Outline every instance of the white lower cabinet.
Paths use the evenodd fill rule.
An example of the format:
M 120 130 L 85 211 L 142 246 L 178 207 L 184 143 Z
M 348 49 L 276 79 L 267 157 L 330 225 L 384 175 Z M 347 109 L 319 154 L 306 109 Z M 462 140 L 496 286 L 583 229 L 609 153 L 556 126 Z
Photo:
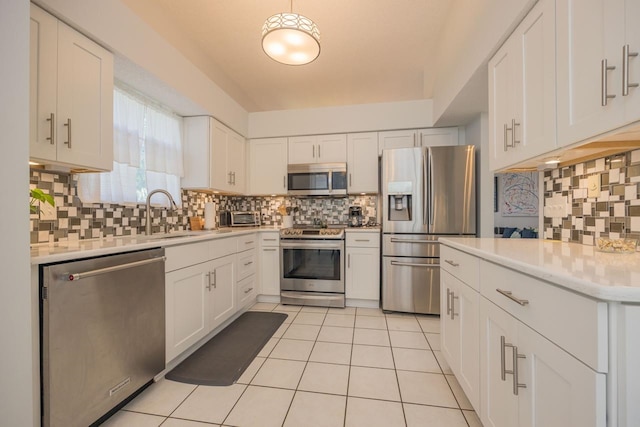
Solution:
M 257 295 L 257 279 L 255 274 L 238 281 L 237 288 L 237 293 L 236 300 L 238 309 L 250 306 L 255 300 Z
M 440 274 L 441 286 L 440 296 L 441 300 L 441 350 L 457 378 L 467 397 L 475 409 L 479 407 L 480 384 L 479 343 L 479 328 L 478 324 L 479 308 L 479 293 L 443 269 Z
M 210 263 L 202 263 L 170 272 L 165 275 L 166 334 L 166 361 L 170 361 L 206 335 L 209 331 L 207 326 L 208 292 L 207 287 L 209 283 Z
M 345 298 L 348 300 L 365 300 L 378 302 L 380 299 L 380 232 L 353 232 L 347 231 L 346 240 Z
M 269 299 L 275 298 L 279 300 L 280 292 L 280 265 L 279 242 L 279 231 L 262 232 L 260 238 L 259 274 L 260 288 L 259 294 Z
M 211 269 L 210 278 L 210 282 L 208 289 L 210 293 L 211 309 L 209 312 L 209 329 L 212 330 L 221 324 L 235 313 L 235 307 L 236 295 L 235 288 L 236 280 L 235 276 L 236 266 L 236 255 L 233 254 L 211 261 L 210 265 Z
M 481 343 L 480 347 L 482 384 L 480 416 L 485 427 L 537 426 L 542 427 L 593 426 L 606 427 L 606 375 L 596 372 L 488 300 L 482 298 L 480 303 Z

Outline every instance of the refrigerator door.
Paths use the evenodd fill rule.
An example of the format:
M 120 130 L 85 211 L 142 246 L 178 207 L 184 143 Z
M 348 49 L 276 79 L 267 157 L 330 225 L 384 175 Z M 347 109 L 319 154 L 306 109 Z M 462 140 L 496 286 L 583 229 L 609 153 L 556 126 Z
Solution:
M 424 148 L 404 148 L 400 149 L 383 149 L 381 169 L 383 208 L 382 216 L 384 233 L 428 233 L 426 219 L 423 209 L 425 201 L 424 196 L 424 185 L 426 173 L 424 166 Z
M 474 145 L 467 146 L 430 147 L 425 150 L 425 162 L 427 166 L 425 177 L 425 207 L 429 233 L 434 234 L 476 234 L 476 194 Z

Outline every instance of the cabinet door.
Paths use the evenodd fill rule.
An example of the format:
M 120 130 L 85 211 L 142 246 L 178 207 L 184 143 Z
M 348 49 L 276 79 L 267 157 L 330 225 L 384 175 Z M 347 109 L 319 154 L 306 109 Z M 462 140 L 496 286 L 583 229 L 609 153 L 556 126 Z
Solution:
M 511 127 L 515 105 L 514 97 L 516 84 L 514 65 L 515 59 L 514 40 L 510 38 L 500 49 L 489 62 L 489 120 L 490 170 L 498 170 L 510 164 L 509 150 L 513 150 L 512 143 L 513 139 L 508 128 Z
M 460 347 L 459 345 L 460 357 L 459 371 L 457 375 L 457 379 L 474 408 L 480 409 L 480 352 L 479 302 L 480 298 L 479 293 L 464 283 L 460 282 L 452 304 L 452 308 L 454 315 L 458 320 L 459 325 Z
M 518 352 L 526 357 L 519 361 L 519 382 L 527 386 L 519 389 L 519 427 L 562 427 L 567 426 L 606 427 L 606 376 L 594 371 L 539 334 L 520 322 L 518 328 Z
M 343 163 L 347 162 L 347 138 L 345 134 L 336 134 L 334 135 L 321 135 L 317 137 L 317 162 L 328 163 Z
M 166 273 L 165 280 L 166 297 L 165 301 L 166 311 L 166 361 L 168 362 L 197 342 L 209 332 L 207 325 L 207 314 L 209 299 L 208 291 L 210 270 L 209 263 L 203 263 Z
M 418 145 L 417 136 L 417 132 L 414 130 L 402 130 L 398 131 L 378 132 L 378 145 L 379 155 L 382 155 L 382 149 L 405 148 L 410 148 Z
M 347 263 L 345 277 L 345 298 L 350 299 L 362 299 L 379 301 L 380 297 L 380 249 L 368 247 L 346 247 Z
M 347 137 L 347 156 L 348 184 L 348 194 L 369 193 L 378 193 L 378 175 L 379 174 L 377 145 L 378 135 L 375 131 L 370 133 L 365 133 L 349 134 Z
M 231 187 L 232 179 L 231 171 L 228 168 L 228 136 L 231 130 L 217 121 L 210 118 L 211 132 L 211 138 L 210 142 L 211 146 L 209 163 L 210 177 L 210 188 L 226 191 L 234 191 Z
M 184 176 L 181 180 L 181 186 L 184 188 L 190 188 L 209 189 L 214 181 L 210 173 L 210 162 L 213 157 L 211 153 L 213 150 L 212 141 L 213 119 L 206 116 L 200 116 L 196 117 L 183 117 L 183 123 L 184 127 L 183 134 L 184 138 L 183 143 Z
M 441 350 L 443 355 L 449 364 L 454 374 L 459 375 L 460 358 L 460 326 L 459 311 L 457 316 L 451 316 L 451 295 L 458 296 L 459 281 L 445 270 L 441 269 L 440 276 L 440 284 L 441 288 L 440 293 L 440 307 L 441 317 L 440 321 L 441 337 Z
M 310 136 L 290 137 L 288 143 L 288 164 L 297 164 L 316 163 L 318 155 L 317 152 L 317 136 Z
M 515 68 L 519 83 L 516 88 L 514 118 L 516 123 L 513 136 L 518 142 L 515 148 L 519 153 L 518 159 L 528 159 L 553 150 L 556 146 L 556 100 L 555 51 L 556 47 L 555 32 L 555 0 L 543 0 L 527 15 L 516 31 L 517 41 L 517 47 L 520 51 Z
M 511 374 L 501 375 L 504 369 L 513 371 L 512 356 L 512 348 L 503 348 L 501 344 L 501 336 L 507 344 L 517 345 L 517 320 L 507 313 L 486 299 L 480 297 L 480 348 L 481 378 L 482 390 L 480 394 L 480 413 L 482 424 L 486 427 L 510 427 L 517 426 L 518 420 L 518 399 L 513 393 L 513 378 Z M 504 366 L 501 364 L 504 359 Z
M 256 278 L 255 274 L 238 281 L 237 287 L 237 308 L 240 309 L 249 306 L 254 303 L 256 298 L 257 292 L 257 287 Z
M 445 146 L 451 146 L 458 145 L 459 132 L 457 127 L 452 127 L 450 128 L 434 128 L 418 130 L 418 136 L 419 144 L 424 147 Z
M 31 158 L 56 161 L 56 132 L 57 68 L 57 44 L 58 34 L 57 19 L 31 3 L 30 22 L 30 142 L 29 153 Z
M 113 166 L 113 58 L 110 53 L 63 23 L 58 22 L 58 81 L 57 122 L 57 160 L 69 164 L 104 170 L 111 170 Z
M 211 261 L 210 266 L 211 270 L 210 305 L 211 309 L 209 313 L 209 332 L 221 324 L 235 313 L 236 302 L 236 278 L 235 269 L 236 255 L 234 254 Z
M 640 27 L 637 22 L 640 15 L 640 1 L 636 0 L 627 0 L 625 3 L 625 44 L 629 44 L 629 52 L 640 52 Z M 628 95 L 624 96 L 625 100 L 625 113 L 626 123 L 630 123 L 635 121 L 640 120 L 640 87 L 630 87 L 628 91 Z M 629 57 L 628 66 L 629 77 L 628 80 L 630 84 L 636 83 L 640 83 L 640 55 Z
M 260 268 L 260 295 L 279 296 L 280 294 L 280 266 L 279 247 L 265 247 L 261 249 Z
M 249 193 L 252 195 L 259 195 L 286 194 L 287 190 L 286 182 L 287 172 L 287 138 L 270 138 L 268 139 L 257 139 L 249 141 Z
M 557 36 L 557 78 L 558 142 L 561 146 L 580 141 L 618 127 L 624 122 L 624 104 L 621 100 L 621 86 L 622 46 L 624 42 L 624 0 L 558 0 L 556 4 Z M 606 89 L 607 94 L 616 96 L 611 99 L 604 99 L 607 105 L 603 107 L 603 93 Z M 607 65 L 616 68 L 611 70 L 602 70 L 602 60 L 607 60 Z
M 246 141 L 242 136 L 230 130 L 229 131 L 227 137 L 227 168 L 231 174 L 231 184 L 230 189 L 235 193 L 241 194 L 245 193 L 246 187 L 245 155 L 246 153 Z

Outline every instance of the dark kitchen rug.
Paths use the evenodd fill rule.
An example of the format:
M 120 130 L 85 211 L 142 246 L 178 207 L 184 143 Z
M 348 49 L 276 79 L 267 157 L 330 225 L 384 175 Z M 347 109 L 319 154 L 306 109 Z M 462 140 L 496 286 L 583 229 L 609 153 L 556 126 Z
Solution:
M 167 374 L 165 378 L 170 380 L 193 384 L 215 386 L 226 386 L 234 384 L 288 316 L 282 313 L 250 311 L 242 315 Z

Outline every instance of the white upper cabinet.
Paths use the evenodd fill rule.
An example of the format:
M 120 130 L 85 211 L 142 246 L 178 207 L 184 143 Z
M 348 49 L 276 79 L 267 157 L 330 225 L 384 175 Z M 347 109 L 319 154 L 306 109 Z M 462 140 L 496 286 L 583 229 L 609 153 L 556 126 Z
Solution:
M 558 140 L 560 145 L 566 145 L 590 138 L 640 119 L 640 89 L 631 85 L 640 82 L 640 57 L 632 54 L 640 51 L 640 31 L 636 22 L 640 14 L 640 3 L 636 0 L 584 0 L 578 1 L 558 0 L 556 5 L 558 28 L 557 40 L 558 58 L 557 70 L 558 104 Z
M 346 138 L 346 134 L 336 134 L 332 135 L 315 135 L 294 137 L 290 137 L 288 143 L 288 164 L 294 164 L 323 163 L 333 163 L 338 162 L 343 163 L 347 161 Z
M 361 133 L 349 134 L 347 137 L 347 161 L 348 183 L 348 194 L 369 193 L 378 193 L 378 153 L 377 149 L 378 135 L 375 131 L 369 133 Z
M 423 146 L 446 146 L 461 144 L 458 127 L 449 127 L 445 128 L 432 128 L 378 132 L 378 154 L 381 155 L 383 149 L 407 148 Z
M 184 167 L 185 175 L 182 179 L 182 188 L 211 189 L 231 193 L 243 194 L 246 188 L 245 179 L 245 157 L 246 143 L 244 138 L 213 118 L 205 116 L 198 117 L 185 117 L 184 122 Z
M 489 108 L 490 166 L 492 170 L 501 169 L 552 150 L 556 147 L 555 58 L 555 15 L 554 2 L 550 0 L 542 0 L 532 10 L 489 62 Z
M 287 190 L 287 138 L 267 138 L 263 139 L 254 139 L 249 141 L 249 166 L 248 170 L 249 180 L 249 193 L 252 195 L 259 195 L 286 194 Z
M 36 6 L 31 5 L 30 38 L 30 157 L 35 160 L 62 164 L 66 166 L 96 170 L 111 170 L 113 158 L 113 58 L 112 54 Z

